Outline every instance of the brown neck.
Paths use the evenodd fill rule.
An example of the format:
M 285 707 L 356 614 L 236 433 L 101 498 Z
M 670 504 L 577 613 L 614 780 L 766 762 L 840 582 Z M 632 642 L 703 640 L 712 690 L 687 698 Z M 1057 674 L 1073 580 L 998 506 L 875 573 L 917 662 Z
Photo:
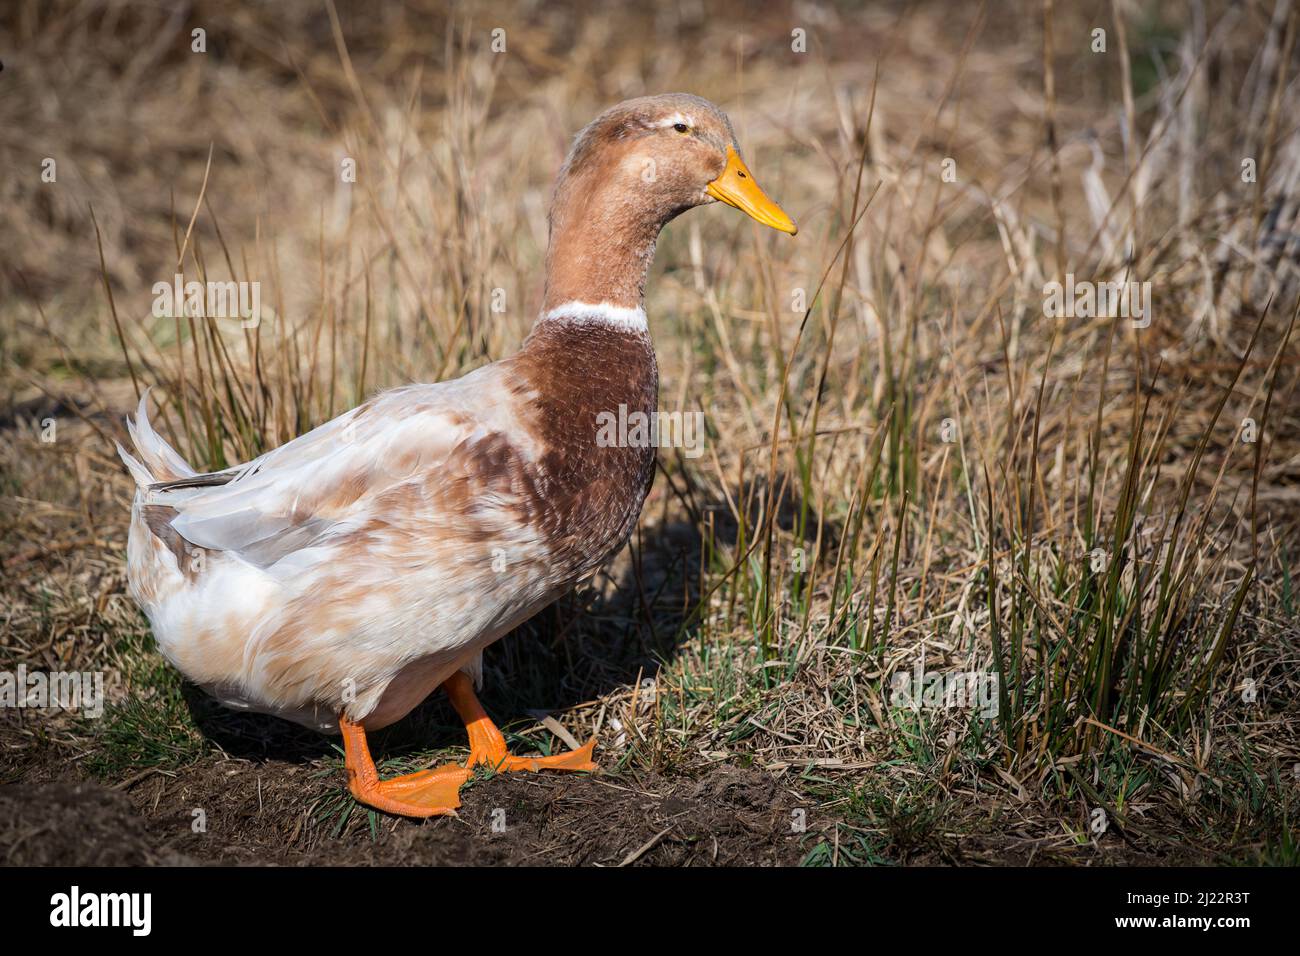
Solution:
M 542 314 L 574 300 L 590 304 L 604 303 L 627 308 L 643 308 L 644 287 L 660 230 L 671 214 L 647 207 L 642 195 L 595 171 L 565 175 L 557 186 L 550 216 L 550 237 L 546 265 L 546 286 Z

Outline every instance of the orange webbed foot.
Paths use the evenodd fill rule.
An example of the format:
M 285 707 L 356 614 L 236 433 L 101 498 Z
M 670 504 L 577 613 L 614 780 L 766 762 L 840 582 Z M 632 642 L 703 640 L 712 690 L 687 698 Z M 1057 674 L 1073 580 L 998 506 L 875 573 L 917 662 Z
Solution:
M 495 749 L 477 751 L 472 749 L 467 765 L 485 764 L 499 771 L 516 772 L 535 772 L 546 770 L 592 772 L 599 768 L 593 759 L 593 749 L 597 741 L 593 738 L 579 749 L 542 757 L 522 757 L 509 754 L 502 745 L 500 752 Z
M 453 765 L 387 779 L 364 782 L 353 776 L 349 781 L 349 790 L 360 803 L 387 813 L 416 818 L 455 814 L 456 808 L 460 806 L 459 789 L 472 776 L 469 770 Z
M 544 770 L 573 771 L 594 771 L 598 767 L 592 758 L 595 738 L 577 750 L 543 757 L 519 757 L 509 754 L 501 732 L 486 714 L 474 693 L 470 678 L 462 672 L 457 672 L 443 684 L 455 708 L 465 723 L 469 737 L 470 753 L 465 766 L 485 765 L 498 771 L 517 772 L 532 772 Z
M 417 818 L 454 814 L 456 808 L 460 806 L 459 789 L 472 775 L 471 770 L 453 765 L 445 766 L 381 780 L 369 753 L 364 728 L 345 717 L 340 717 L 340 726 L 344 737 L 345 759 L 349 790 L 360 803 L 386 813 Z
M 471 750 L 464 766 L 453 764 L 381 780 L 369 752 L 364 727 L 343 715 L 339 719 L 344 741 L 349 790 L 360 803 L 387 813 L 419 818 L 453 814 L 460 805 L 459 790 L 473 775 L 473 768 L 482 765 L 501 772 L 536 772 L 544 770 L 589 772 L 598 769 L 593 757 L 595 737 L 577 750 L 541 757 L 518 757 L 508 753 L 502 733 L 489 718 L 474 694 L 471 682 L 463 672 L 457 672 L 443 684 L 455 708 L 466 724 Z

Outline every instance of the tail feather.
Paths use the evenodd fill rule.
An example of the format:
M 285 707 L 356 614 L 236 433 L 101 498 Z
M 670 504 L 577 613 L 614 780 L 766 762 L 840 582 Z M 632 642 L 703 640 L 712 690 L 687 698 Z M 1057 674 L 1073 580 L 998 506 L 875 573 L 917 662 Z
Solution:
M 117 451 L 139 486 L 143 487 L 162 481 L 169 481 L 192 477 L 197 472 L 151 428 L 148 416 L 148 388 L 141 397 L 134 422 L 128 418 L 127 427 L 139 459 L 132 456 L 119 445 Z
M 154 478 L 142 463 L 124 449 L 120 443 L 114 441 L 119 456 L 128 469 L 139 488 L 144 489 L 154 482 Z

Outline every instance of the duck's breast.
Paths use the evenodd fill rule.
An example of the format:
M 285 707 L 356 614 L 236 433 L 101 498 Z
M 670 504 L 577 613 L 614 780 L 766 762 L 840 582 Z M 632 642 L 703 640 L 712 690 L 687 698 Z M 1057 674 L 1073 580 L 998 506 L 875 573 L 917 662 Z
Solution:
M 540 528 L 553 555 L 569 578 L 580 578 L 590 573 L 626 542 L 638 518 L 654 474 L 656 450 L 648 435 L 634 428 L 639 416 L 646 421 L 657 411 L 658 373 L 653 347 L 646 330 L 598 322 L 571 321 L 555 318 L 538 324 L 517 359 L 519 374 L 515 381 L 516 396 L 527 410 L 539 447 L 532 499 L 537 513 L 531 520 Z

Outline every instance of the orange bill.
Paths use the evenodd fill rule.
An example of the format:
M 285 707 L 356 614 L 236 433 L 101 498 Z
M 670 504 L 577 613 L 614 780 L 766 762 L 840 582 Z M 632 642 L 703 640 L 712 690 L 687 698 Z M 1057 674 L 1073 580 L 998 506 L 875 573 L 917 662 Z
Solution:
M 742 211 L 758 222 L 791 235 L 797 234 L 797 226 L 781 208 L 763 192 L 733 147 L 728 146 L 726 167 L 718 178 L 707 185 L 706 191 L 709 195 Z

